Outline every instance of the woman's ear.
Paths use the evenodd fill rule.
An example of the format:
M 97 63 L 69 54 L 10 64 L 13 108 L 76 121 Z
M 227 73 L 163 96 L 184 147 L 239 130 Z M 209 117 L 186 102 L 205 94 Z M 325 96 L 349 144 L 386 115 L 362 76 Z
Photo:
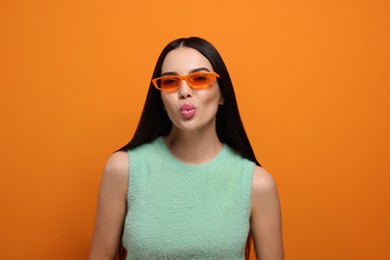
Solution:
M 221 95 L 219 102 L 219 105 L 223 105 L 224 103 L 224 97 Z

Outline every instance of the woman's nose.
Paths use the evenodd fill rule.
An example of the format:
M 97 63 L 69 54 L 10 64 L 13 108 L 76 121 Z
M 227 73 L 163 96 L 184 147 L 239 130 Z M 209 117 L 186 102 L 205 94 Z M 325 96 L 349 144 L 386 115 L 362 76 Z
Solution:
M 179 86 L 179 98 L 182 99 L 188 98 L 192 96 L 192 90 L 188 84 L 186 80 L 182 79 Z

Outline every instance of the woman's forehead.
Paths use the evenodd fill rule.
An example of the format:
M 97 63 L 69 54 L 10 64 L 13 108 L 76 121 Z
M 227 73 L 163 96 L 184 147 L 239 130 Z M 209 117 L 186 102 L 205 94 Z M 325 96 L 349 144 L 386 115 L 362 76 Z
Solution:
M 180 75 L 188 74 L 191 71 L 197 68 L 206 68 L 210 71 L 213 71 L 212 66 L 208 59 L 195 49 L 186 47 L 180 47 L 169 52 L 165 58 L 162 65 L 162 69 L 161 73 L 174 72 Z

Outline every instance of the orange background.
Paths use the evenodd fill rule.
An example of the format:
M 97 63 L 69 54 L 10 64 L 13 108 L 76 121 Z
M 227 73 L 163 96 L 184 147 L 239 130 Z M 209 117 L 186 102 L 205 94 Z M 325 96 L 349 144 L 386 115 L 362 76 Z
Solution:
M 390 198 L 390 112 L 390 2 L 385 0 L 347 1 L 260 1 L 256 0 L 228 1 L 71 1 L 0 1 L 1 42 L 0 51 L 1 118 L 0 259 L 86 259 L 91 241 L 100 177 L 105 161 L 111 152 L 128 142 L 137 125 L 154 65 L 162 48 L 174 38 L 196 35 L 210 40 L 221 53 L 231 73 L 244 123 L 259 161 L 272 173 L 277 182 L 281 199 L 286 259 L 300 260 L 359 259 L 390 259 L 389 242 Z

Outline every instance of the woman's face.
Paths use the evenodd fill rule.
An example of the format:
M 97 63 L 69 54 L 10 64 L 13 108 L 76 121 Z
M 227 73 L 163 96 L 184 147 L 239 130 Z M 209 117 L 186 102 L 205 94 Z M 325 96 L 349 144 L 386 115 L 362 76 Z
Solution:
M 161 97 L 168 115 L 174 126 L 180 130 L 203 130 L 215 128 L 216 113 L 220 104 L 224 104 L 217 81 L 214 82 L 209 88 L 201 89 L 194 89 L 190 88 L 186 81 L 182 80 L 179 87 L 176 91 L 172 92 L 161 91 Z M 162 75 L 167 74 L 186 75 L 196 71 L 214 72 L 209 60 L 195 49 L 186 47 L 180 47 L 169 52 L 166 57 L 162 65 Z

